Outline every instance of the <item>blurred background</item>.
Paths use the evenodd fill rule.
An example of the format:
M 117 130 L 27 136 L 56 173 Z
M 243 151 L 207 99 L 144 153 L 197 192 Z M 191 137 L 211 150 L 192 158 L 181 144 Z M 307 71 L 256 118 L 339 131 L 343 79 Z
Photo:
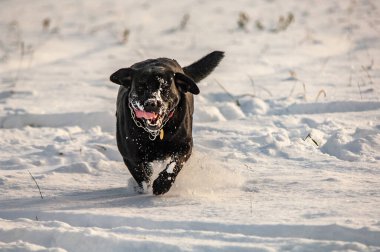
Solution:
M 101 103 L 107 110 L 112 108 L 117 87 L 108 82 L 108 76 L 117 69 L 148 58 L 164 57 L 175 58 L 183 67 L 213 50 L 222 50 L 226 52 L 226 58 L 212 77 L 206 80 L 200 90 L 217 89 L 223 92 L 222 86 L 233 95 L 252 95 L 263 99 L 284 98 L 289 102 L 346 99 L 378 100 L 378 89 L 374 84 L 379 79 L 379 67 L 375 60 L 379 53 L 379 35 L 380 19 L 378 2 L 369 0 L 332 2 L 326 1 L 297 1 L 287 2 L 271 0 L 210 1 L 201 0 L 174 2 L 166 0 L 154 1 L 62 1 L 58 3 L 49 1 L 2 0 L 0 4 L 0 81 L 2 92 L 0 98 L 9 112 L 16 109 L 34 113 L 58 112 L 63 109 L 74 111 L 91 111 Z M 26 105 L 18 106 L 19 98 Z M 62 97 L 67 102 L 61 103 Z M 36 86 L 40 87 L 37 93 Z

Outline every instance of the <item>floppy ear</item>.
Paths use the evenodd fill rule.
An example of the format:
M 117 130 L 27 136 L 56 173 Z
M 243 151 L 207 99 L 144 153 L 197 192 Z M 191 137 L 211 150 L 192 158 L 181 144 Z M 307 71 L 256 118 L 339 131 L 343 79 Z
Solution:
M 218 66 L 219 62 L 223 59 L 224 55 L 224 52 L 220 51 L 215 51 L 205 56 L 199 60 L 190 65 L 183 68 L 184 73 L 197 83 L 206 77 Z
M 180 73 L 175 73 L 174 79 L 177 86 L 180 91 L 185 92 L 183 93 L 189 92 L 196 95 L 200 93 L 200 91 L 198 87 L 194 81 L 189 77 L 184 74 Z
M 110 76 L 110 81 L 120 85 L 122 85 L 126 87 L 129 87 L 131 84 L 134 71 L 133 69 L 129 68 L 122 68 L 117 71 Z

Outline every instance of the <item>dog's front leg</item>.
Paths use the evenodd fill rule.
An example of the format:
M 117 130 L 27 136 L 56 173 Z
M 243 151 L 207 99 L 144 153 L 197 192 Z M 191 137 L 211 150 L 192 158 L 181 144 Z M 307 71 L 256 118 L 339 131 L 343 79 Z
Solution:
M 171 161 L 162 172 L 161 171 L 158 177 L 157 177 L 153 183 L 153 193 L 156 195 L 160 195 L 165 193 L 169 191 L 169 190 L 175 181 L 176 178 L 178 174 L 181 170 L 185 162 L 189 159 L 190 155 L 190 153 L 187 154 L 182 156 L 176 156 L 172 157 Z
M 124 159 L 124 162 L 129 170 L 132 176 L 138 184 L 138 188 L 135 190 L 141 193 L 145 193 L 147 189 L 150 185 L 151 177 L 153 173 L 153 171 L 152 164 L 148 162 L 144 162 L 137 164 L 126 159 Z

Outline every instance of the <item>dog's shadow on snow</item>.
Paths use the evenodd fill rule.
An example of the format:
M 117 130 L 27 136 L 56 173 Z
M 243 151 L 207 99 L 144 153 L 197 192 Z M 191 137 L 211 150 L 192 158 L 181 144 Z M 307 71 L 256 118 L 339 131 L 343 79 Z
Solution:
M 65 209 L 99 208 L 121 208 L 125 207 L 144 208 L 156 207 L 164 204 L 164 205 L 168 204 L 166 200 L 173 197 L 169 195 L 164 195 L 165 199 L 162 197 L 153 195 L 151 191 L 144 194 L 136 193 L 133 188 L 125 187 L 121 187 L 117 188 L 104 189 L 89 191 L 74 192 L 63 196 L 61 200 L 65 201 Z M 59 201 L 61 199 L 56 199 Z
M 121 187 L 119 188 L 114 188 L 94 190 L 69 192 L 65 194 L 50 196 L 45 194 L 43 199 L 36 197 L 9 199 L 0 200 L 0 216 L 5 215 L 2 217 L 13 219 L 27 217 L 24 215 L 28 212 L 28 216 L 32 214 L 38 215 L 38 213 L 49 211 L 58 211 L 77 210 L 97 208 L 99 209 L 106 208 L 152 208 L 162 206 L 187 204 L 181 200 L 172 200 L 178 197 L 172 195 L 158 196 L 153 195 L 151 192 L 144 194 L 140 194 L 127 187 Z M 7 206 L 7 209 L 2 209 L 2 206 Z

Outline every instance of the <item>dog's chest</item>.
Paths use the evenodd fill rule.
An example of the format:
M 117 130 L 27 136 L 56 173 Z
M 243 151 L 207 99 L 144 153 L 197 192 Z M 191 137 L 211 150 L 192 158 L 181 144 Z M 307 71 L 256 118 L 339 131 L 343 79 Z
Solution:
M 137 156 L 149 161 L 160 160 L 165 159 L 178 153 L 185 147 L 189 146 L 189 139 L 192 137 L 189 138 L 187 130 L 181 126 L 167 125 L 171 127 L 163 127 L 163 137 L 161 140 L 159 136 L 154 140 L 150 140 L 147 132 L 145 132 L 139 128 L 134 131 L 126 141 L 127 145 L 128 145 L 127 150 L 130 153 L 136 151 Z
M 151 161 L 165 159 L 171 156 L 176 153 L 177 146 L 179 146 L 175 143 L 164 140 L 165 139 L 161 140 L 158 138 L 152 141 L 153 140 L 148 140 L 144 138 L 144 140 L 137 138 L 136 141 L 132 141 L 132 145 L 131 148 L 136 148 L 139 156 L 148 161 Z

